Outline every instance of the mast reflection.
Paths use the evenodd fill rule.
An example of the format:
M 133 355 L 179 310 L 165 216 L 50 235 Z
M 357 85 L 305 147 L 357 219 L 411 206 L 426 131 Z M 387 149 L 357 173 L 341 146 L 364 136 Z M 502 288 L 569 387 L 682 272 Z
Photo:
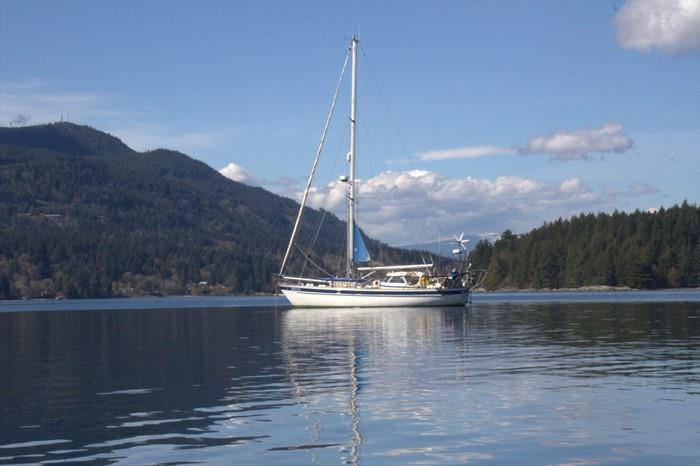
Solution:
M 376 362 L 384 358 L 404 359 L 417 345 L 427 349 L 436 346 L 447 337 L 453 336 L 455 341 L 464 341 L 466 328 L 462 319 L 468 312 L 455 314 L 454 308 L 445 313 L 440 309 L 412 308 L 389 308 L 355 309 L 293 309 L 282 313 L 281 336 L 282 353 L 286 363 L 286 373 L 296 400 L 303 407 L 304 415 L 309 421 L 308 430 L 308 447 L 321 443 L 326 444 L 323 414 L 316 408 L 321 392 L 332 391 L 335 405 L 331 410 L 349 419 L 346 462 L 353 465 L 360 465 L 362 446 L 366 439 L 362 429 L 362 390 L 370 383 L 388 387 L 392 383 L 377 369 Z M 318 461 L 314 448 L 308 448 L 312 463 Z

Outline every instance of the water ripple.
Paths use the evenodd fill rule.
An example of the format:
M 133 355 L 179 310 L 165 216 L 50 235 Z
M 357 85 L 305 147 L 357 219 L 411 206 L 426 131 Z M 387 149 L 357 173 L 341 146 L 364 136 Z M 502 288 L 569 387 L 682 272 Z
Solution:
M 220 309 L 105 312 L 0 313 L 0 464 L 70 463 L 135 465 L 150 464 L 339 464 L 457 464 L 483 461 L 504 464 L 586 464 L 624 462 L 632 464 L 695 464 L 699 455 L 697 413 L 700 407 L 700 303 L 581 303 L 486 303 L 467 309 L 286 310 L 258 308 L 253 312 Z

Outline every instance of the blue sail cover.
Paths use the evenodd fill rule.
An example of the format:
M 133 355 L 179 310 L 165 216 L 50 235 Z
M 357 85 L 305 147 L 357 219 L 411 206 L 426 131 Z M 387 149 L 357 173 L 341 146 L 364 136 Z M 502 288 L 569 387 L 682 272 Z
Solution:
M 357 263 L 370 262 L 370 256 L 368 251 L 365 245 L 361 234 L 359 228 L 356 223 L 354 227 L 354 242 L 353 261 Z

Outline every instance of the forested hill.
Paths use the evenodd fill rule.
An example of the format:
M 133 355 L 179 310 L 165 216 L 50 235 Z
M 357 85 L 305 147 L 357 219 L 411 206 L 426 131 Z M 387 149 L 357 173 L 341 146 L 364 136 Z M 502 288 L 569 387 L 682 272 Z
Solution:
M 473 266 L 488 269 L 484 286 L 488 289 L 511 288 L 574 288 L 584 286 L 613 286 L 645 289 L 687 287 L 700 287 L 700 207 L 686 203 L 652 213 L 644 212 L 585 215 L 549 223 L 526 234 L 516 236 L 507 230 L 493 245 L 486 242 L 479 242 L 470 256 Z
M 132 150 L 115 137 L 89 127 L 66 122 L 19 128 L 0 128 L 0 299 L 32 297 L 97 297 L 154 294 L 227 293 L 253 293 L 273 290 L 272 276 L 278 269 L 298 206 L 293 200 L 227 179 L 210 167 L 181 153 L 162 149 L 141 153 Z M 344 248 L 345 226 L 337 217 L 308 209 L 300 233 L 300 244 L 308 245 L 316 226 L 323 217 L 323 230 L 314 249 L 316 262 L 322 262 L 334 272 Z M 419 253 L 389 247 L 369 239 L 368 246 L 373 257 L 385 262 L 421 260 Z M 298 253 L 290 266 L 290 272 L 299 271 L 302 259 Z

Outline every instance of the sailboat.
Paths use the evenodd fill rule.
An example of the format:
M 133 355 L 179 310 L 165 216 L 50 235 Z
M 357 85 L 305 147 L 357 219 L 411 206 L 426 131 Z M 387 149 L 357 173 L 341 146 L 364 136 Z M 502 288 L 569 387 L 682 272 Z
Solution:
M 281 291 L 294 307 L 394 307 L 417 306 L 464 306 L 469 300 L 471 278 L 466 261 L 466 250 L 463 235 L 456 239 L 459 247 L 452 252 L 460 259 L 447 277 L 431 274 L 434 264 L 359 266 L 372 260 L 356 221 L 356 181 L 355 177 L 356 155 L 357 96 L 357 56 L 359 40 L 354 35 L 350 43 L 351 68 L 350 146 L 348 155 L 349 175 L 340 177 L 340 181 L 347 184 L 347 227 L 345 276 L 330 276 L 316 278 L 286 275 L 285 270 L 296 241 L 303 212 L 331 119 L 347 64 L 347 56 L 336 90 L 308 181 L 300 203 L 300 207 L 278 275 L 278 285 Z M 376 278 L 378 273 L 385 275 L 380 279 Z

